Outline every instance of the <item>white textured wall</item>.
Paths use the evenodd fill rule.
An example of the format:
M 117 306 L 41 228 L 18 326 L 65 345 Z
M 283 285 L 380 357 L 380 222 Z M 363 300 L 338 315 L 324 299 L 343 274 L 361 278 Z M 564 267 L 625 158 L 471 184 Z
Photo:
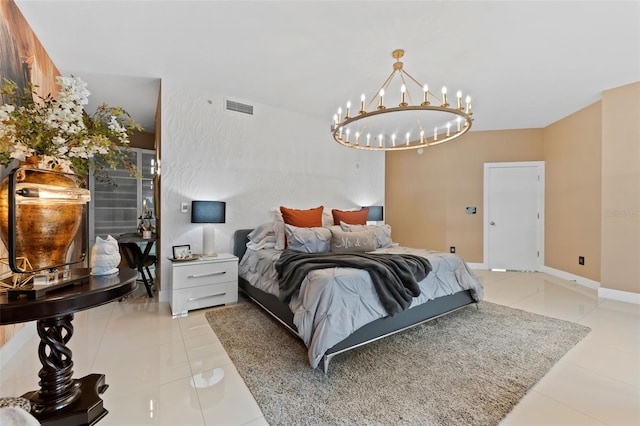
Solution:
M 363 205 L 378 205 L 384 202 L 384 154 L 345 148 L 333 141 L 329 131 L 331 114 L 324 120 L 243 99 L 174 81 L 162 80 L 162 124 L 161 213 L 162 227 L 160 259 L 163 277 L 169 277 L 169 258 L 173 245 L 190 244 L 193 252 L 199 252 L 202 247 L 202 225 L 190 224 L 190 214 L 180 213 L 180 203 L 197 199 L 227 201 L 226 223 L 216 225 L 216 252 L 231 252 L 232 238 L 234 230 L 255 226 L 269 220 L 269 212 L 272 207 L 283 205 L 294 208 L 308 208 L 323 205 L 327 208 L 353 208 Z M 224 98 L 254 105 L 254 116 L 223 110 Z M 167 294 L 161 294 L 161 298 L 166 300 Z

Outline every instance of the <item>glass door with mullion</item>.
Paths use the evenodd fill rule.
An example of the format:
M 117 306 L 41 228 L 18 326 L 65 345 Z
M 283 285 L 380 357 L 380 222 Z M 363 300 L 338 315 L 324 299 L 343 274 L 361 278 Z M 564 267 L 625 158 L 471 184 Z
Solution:
M 155 155 L 155 150 L 130 149 L 130 154 L 135 161 L 142 178 L 132 176 L 122 167 L 108 171 L 112 182 L 105 182 L 91 177 L 90 182 L 92 197 L 90 205 L 90 240 L 91 246 L 95 241 L 95 237 L 99 236 L 104 238 L 108 235 L 116 236 L 125 233 L 137 232 L 144 207 L 151 212 L 152 217 L 149 221 L 155 226 L 154 211 L 153 183 Z

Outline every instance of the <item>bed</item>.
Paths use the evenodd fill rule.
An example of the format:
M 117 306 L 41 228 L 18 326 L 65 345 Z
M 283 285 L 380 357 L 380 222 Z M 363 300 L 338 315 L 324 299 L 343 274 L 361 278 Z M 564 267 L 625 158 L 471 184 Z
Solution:
M 273 248 L 247 248 L 250 229 L 242 229 L 234 233 L 234 254 L 240 259 L 239 272 L 239 288 L 251 299 L 275 318 L 307 346 L 310 366 L 314 368 L 321 366 L 326 375 L 333 356 L 404 330 L 472 304 L 477 304 L 483 297 L 482 285 L 461 258 L 453 254 L 396 246 L 379 249 L 373 253 L 408 254 L 426 257 L 432 265 L 432 270 L 419 284 L 422 291 L 419 297 L 415 297 L 408 308 L 392 315 L 387 314 L 373 288 L 367 271 L 350 268 L 336 268 L 316 270 L 308 273 L 299 289 L 286 304 L 278 295 L 276 263 L 284 251 Z

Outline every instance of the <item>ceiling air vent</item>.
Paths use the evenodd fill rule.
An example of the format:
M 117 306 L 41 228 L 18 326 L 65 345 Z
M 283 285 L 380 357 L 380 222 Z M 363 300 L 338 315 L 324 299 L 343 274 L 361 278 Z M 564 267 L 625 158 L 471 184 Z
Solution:
M 246 114 L 253 115 L 253 107 L 254 106 L 230 100 L 226 100 L 226 110 L 238 112 Z

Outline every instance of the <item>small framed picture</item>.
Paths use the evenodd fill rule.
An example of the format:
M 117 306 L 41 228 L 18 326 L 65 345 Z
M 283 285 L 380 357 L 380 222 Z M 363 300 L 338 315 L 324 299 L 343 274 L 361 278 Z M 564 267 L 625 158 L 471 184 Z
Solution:
M 190 258 L 191 256 L 191 252 L 190 245 L 186 244 L 188 245 L 184 245 L 172 246 L 173 252 L 173 258 L 176 259 L 183 259 Z

